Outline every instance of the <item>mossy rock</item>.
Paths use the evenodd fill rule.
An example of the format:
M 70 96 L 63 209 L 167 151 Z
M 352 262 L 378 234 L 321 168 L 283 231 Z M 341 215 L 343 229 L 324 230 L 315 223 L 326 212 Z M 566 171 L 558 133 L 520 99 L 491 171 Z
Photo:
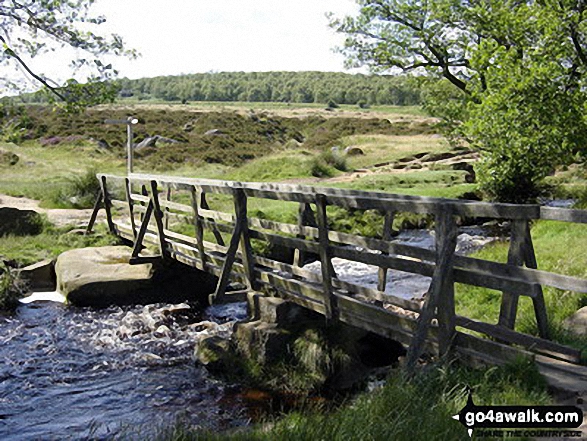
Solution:
M 0 150 L 0 166 L 4 165 L 8 166 L 12 166 L 17 164 L 18 163 L 20 158 L 17 154 L 1 149 Z
M 43 220 L 40 214 L 31 210 L 21 210 L 11 207 L 0 207 L 0 236 L 11 235 L 21 236 L 32 235 L 36 235 L 41 233 L 43 229 Z

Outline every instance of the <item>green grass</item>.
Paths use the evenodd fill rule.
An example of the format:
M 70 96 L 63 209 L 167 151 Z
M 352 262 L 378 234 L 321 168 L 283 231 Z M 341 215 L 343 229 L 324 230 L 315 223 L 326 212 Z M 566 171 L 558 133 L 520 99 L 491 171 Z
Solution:
M 576 277 L 587 278 L 587 255 L 584 251 L 584 245 L 587 238 L 587 225 L 548 221 L 540 221 L 533 226 L 531 233 L 536 253 L 539 269 Z M 553 339 L 583 350 L 583 358 L 587 360 L 587 339 L 571 335 L 563 329 L 562 322 L 569 316 L 582 307 L 587 305 L 587 294 L 576 293 L 545 287 L 544 294 L 550 329 Z M 491 323 L 497 323 L 501 301 L 501 292 L 465 285 L 458 284 L 455 297 L 457 314 Z M 537 331 L 532 302 L 526 297 L 521 297 L 519 306 L 516 330 L 536 335 Z M 475 256 L 483 259 L 501 262 L 507 262 L 508 243 L 495 243 L 478 252 Z
M 47 224 L 44 230 L 41 234 L 34 236 L 12 236 L 12 235 L 0 237 L 0 256 L 8 260 L 14 260 L 21 266 L 32 264 L 42 260 L 55 258 L 61 253 L 70 249 L 87 247 L 92 246 L 103 246 L 119 244 L 119 240 L 107 232 L 104 226 L 98 226 L 93 234 L 86 236 L 75 233 L 69 233 L 72 228 L 56 228 Z

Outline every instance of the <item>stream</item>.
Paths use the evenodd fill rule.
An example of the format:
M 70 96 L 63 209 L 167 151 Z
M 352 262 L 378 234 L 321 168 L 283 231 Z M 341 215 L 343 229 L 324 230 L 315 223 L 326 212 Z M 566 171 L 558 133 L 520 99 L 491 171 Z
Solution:
M 99 310 L 69 307 L 56 302 L 35 302 L 20 306 L 14 315 L 0 317 L 0 440 L 17 440 L 111 439 L 119 435 L 147 439 L 159 429 L 180 420 L 190 427 L 199 427 L 217 431 L 247 425 L 250 421 L 247 404 L 240 396 L 238 387 L 225 384 L 209 376 L 206 370 L 193 361 L 193 349 L 198 339 L 205 335 L 229 333 L 233 322 L 247 317 L 244 303 L 209 307 L 203 312 L 194 310 L 188 304 L 115 307 Z M 391 271 L 388 292 L 408 298 L 420 296 L 428 288 L 429 278 Z M 377 286 L 377 268 L 336 259 L 332 262 L 339 277 L 366 286 Z M 470 252 L 496 239 L 479 227 L 460 228 L 457 252 Z M 398 242 L 426 248 L 434 248 L 434 237 L 429 231 L 408 231 L 395 238 Z M 319 262 L 306 266 L 320 272 Z

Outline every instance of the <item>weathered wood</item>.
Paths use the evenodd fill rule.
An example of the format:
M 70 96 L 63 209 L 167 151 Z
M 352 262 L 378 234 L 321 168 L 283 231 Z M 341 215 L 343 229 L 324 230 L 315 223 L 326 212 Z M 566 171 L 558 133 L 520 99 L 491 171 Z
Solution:
M 384 220 L 383 231 L 382 237 L 384 241 L 389 241 L 392 237 L 392 227 L 395 215 L 395 213 L 391 211 L 386 211 L 384 216 Z M 378 290 L 384 292 L 385 292 L 387 282 L 388 272 L 387 268 L 383 267 L 379 267 L 378 274 Z M 387 252 L 383 251 L 384 254 L 388 254 Z
M 160 202 L 161 207 L 166 208 L 167 212 L 170 209 L 192 214 L 193 212 L 191 207 L 187 205 L 171 201 L 170 199 L 167 199 L 167 197 L 171 198 L 171 188 L 167 188 L 166 198 L 166 199 L 161 201 Z
M 546 220 L 562 221 L 566 222 L 579 223 L 587 223 L 587 210 L 581 209 L 568 209 L 552 207 L 540 207 L 540 218 Z
M 326 308 L 325 315 L 327 319 L 332 319 L 336 320 L 338 315 L 337 301 L 333 294 L 332 282 L 332 278 L 335 277 L 331 260 L 329 239 L 328 236 L 328 225 L 326 209 L 326 196 L 321 194 L 316 194 L 316 204 L 317 220 L 319 232 L 319 252 L 321 264 L 322 277 L 322 281 L 324 292 L 324 303 Z
M 159 242 L 159 246 L 162 258 L 165 259 L 169 258 L 166 247 L 165 242 L 165 235 L 163 221 L 163 216 L 159 202 L 157 182 L 155 181 L 151 181 L 151 199 L 153 206 L 153 214 L 158 232 Z
M 204 243 L 204 231 L 202 221 L 199 212 L 198 196 L 195 188 L 192 186 L 191 193 L 192 208 L 194 215 L 194 219 L 195 237 L 198 251 L 200 256 L 201 262 L 201 270 L 206 271 L 206 253 Z
M 89 222 L 86 229 L 85 234 L 86 235 L 90 234 L 97 218 L 97 216 L 103 202 L 103 191 L 104 190 L 100 189 L 97 196 L 92 212 Z
M 554 342 L 514 331 L 498 325 L 494 325 L 482 322 L 461 316 L 456 316 L 456 325 L 468 329 L 488 335 L 508 344 L 514 344 L 522 346 L 530 350 L 553 356 L 575 363 L 580 363 L 581 357 L 581 351 L 573 348 L 558 344 Z
M 200 206 L 201 210 L 208 210 L 210 209 L 206 199 L 205 192 L 201 190 L 199 190 L 200 194 Z M 224 240 L 222 236 L 216 227 L 212 226 L 212 232 L 214 235 L 216 240 L 219 245 L 225 246 L 225 244 Z M 204 214 L 202 215 L 206 217 Z
M 303 232 L 306 226 L 316 227 L 317 226 L 313 211 L 312 210 L 310 204 L 306 203 L 301 203 L 299 206 L 297 230 L 293 229 L 289 229 L 290 225 L 280 223 L 275 225 L 267 224 L 271 229 L 282 232 L 293 234 L 294 230 L 298 238 L 303 239 L 307 238 L 305 233 Z M 294 252 L 294 265 L 298 267 L 302 267 L 305 260 L 305 254 L 303 249 L 296 248 Z M 318 238 L 318 232 L 316 229 L 316 236 L 312 236 Z
M 146 211 L 142 219 L 140 228 L 138 233 L 135 238 L 133 233 L 134 241 L 133 249 L 131 255 L 131 259 L 137 258 L 139 254 L 143 247 L 143 242 L 145 235 L 147 232 L 149 222 L 154 208 L 153 201 L 150 200 L 147 207 Z
M 439 325 L 439 341 L 441 354 L 446 354 L 451 346 L 455 334 L 454 315 L 454 294 L 453 259 L 456 246 L 457 229 L 453 214 L 448 210 L 436 215 L 437 261 L 430 287 L 418 318 L 418 327 L 408 351 L 407 358 L 407 370 L 413 370 L 422 352 L 422 348 L 432 319 L 436 313 Z M 438 313 L 435 312 L 438 307 Z
M 134 216 L 133 202 L 131 196 L 131 185 L 130 181 L 127 177 L 125 180 L 125 189 L 126 201 L 128 205 L 128 207 L 133 234 L 135 236 L 135 240 L 137 234 L 136 229 L 136 225 L 135 221 Z
M 108 227 L 110 232 L 114 235 L 114 227 L 111 207 L 110 196 L 108 192 L 107 182 L 105 177 L 102 177 L 101 181 L 101 190 L 103 197 L 103 202 L 106 214 Z
M 527 222 L 523 220 L 514 220 L 511 225 L 510 244 L 508 255 L 508 265 L 522 266 L 524 262 L 524 241 Z M 519 300 L 518 293 L 511 291 L 504 291 L 502 295 L 502 300 L 498 322 L 500 325 L 510 329 L 514 329 Z
M 167 202 L 167 203 L 171 202 L 172 189 L 168 186 L 166 190 L 166 194 L 165 201 L 160 201 L 163 202 Z M 164 219 L 164 228 L 167 229 L 169 228 L 169 216 L 165 216 Z M 166 214 L 170 212 L 169 208 L 168 206 L 164 206 L 165 208 L 165 212 Z
M 536 283 L 533 287 L 534 295 L 532 299 L 537 325 L 540 337 L 548 340 L 550 337 L 546 307 L 542 287 Z M 537 269 L 537 262 L 534 248 L 531 236 L 530 226 L 528 222 L 526 222 L 524 237 L 524 260 L 527 267 L 533 269 Z
M 528 351 L 510 346 L 504 344 L 457 331 L 454 340 L 454 349 L 456 353 L 461 353 L 467 350 L 471 350 L 476 351 L 481 354 L 490 354 L 493 360 L 498 360 L 500 364 L 505 364 L 517 361 L 522 358 L 534 359 L 534 354 Z
M 248 286 L 250 290 L 256 290 L 256 284 L 254 266 L 254 261 L 250 238 L 251 238 L 248 225 L 247 210 L 247 197 L 242 189 L 236 189 L 234 196 L 234 203 L 237 223 L 242 224 L 241 229 L 241 234 L 240 243 L 244 266 L 247 277 Z

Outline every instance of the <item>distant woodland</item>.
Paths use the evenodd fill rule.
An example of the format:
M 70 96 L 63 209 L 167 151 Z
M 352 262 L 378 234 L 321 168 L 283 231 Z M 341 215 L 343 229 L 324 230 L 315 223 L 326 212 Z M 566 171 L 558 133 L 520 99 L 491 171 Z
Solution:
M 117 80 L 120 98 L 130 98 L 138 100 L 189 101 L 264 102 L 327 103 L 362 105 L 420 105 L 420 86 L 416 79 L 402 76 L 350 74 L 334 72 L 267 72 L 253 73 L 237 72 L 220 72 L 171 76 L 164 76 L 131 80 L 126 78 Z M 26 97 L 25 101 L 43 101 L 37 93 Z

